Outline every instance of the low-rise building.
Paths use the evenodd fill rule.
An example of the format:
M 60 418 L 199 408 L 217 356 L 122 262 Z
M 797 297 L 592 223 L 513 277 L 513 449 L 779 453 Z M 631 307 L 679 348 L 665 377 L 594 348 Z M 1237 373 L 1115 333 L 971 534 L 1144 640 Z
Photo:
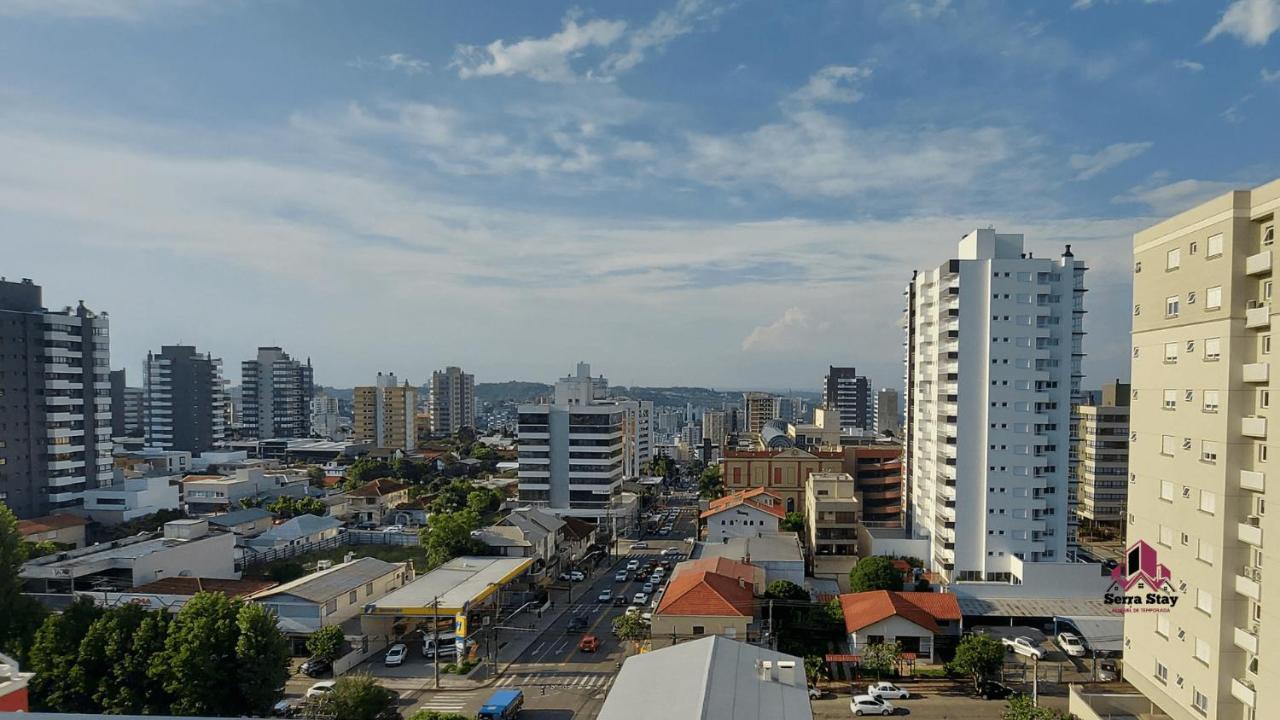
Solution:
M 0 654 L 0 713 L 25 713 L 29 711 L 29 695 L 27 687 L 30 679 L 34 677 L 34 673 L 22 672 L 18 662 L 9 656 Z
M 672 570 L 671 578 L 673 582 L 681 573 L 705 571 L 732 578 L 736 580 L 740 579 L 752 585 L 754 592 L 758 595 L 763 593 L 766 587 L 766 576 L 764 570 L 756 566 L 739 561 L 721 557 L 708 557 L 676 563 Z
M 246 544 L 252 550 L 260 552 L 294 546 L 306 546 L 336 537 L 342 525 L 341 521 L 328 517 L 324 517 L 308 514 L 303 514 L 290 519 L 279 525 L 274 526 L 257 536 L 249 539 Z
M 668 720 L 811 720 L 813 716 L 808 693 L 803 659 L 719 636 L 714 636 L 628 657 L 617 676 L 601 709 L 598 720 L 648 720 L 656 715 Z
M 850 594 L 841 594 L 839 598 L 848 635 L 849 652 L 859 656 L 868 645 L 897 642 L 904 653 L 914 653 L 918 658 L 934 661 L 938 644 L 954 642 L 960 633 L 961 610 L 956 596 L 949 593 L 872 591 Z
M 764 570 L 766 583 L 785 580 L 800 586 L 805 586 L 805 560 L 797 534 L 792 532 L 762 533 L 753 537 L 731 538 L 722 543 L 698 543 L 693 550 L 695 559 L 721 557 L 757 566 Z
M 842 556 L 852 556 L 857 554 L 859 512 L 859 502 L 856 496 L 854 481 L 849 474 L 841 472 L 816 472 L 810 474 L 806 486 L 804 517 L 808 551 L 815 556 L 833 555 Z
M 233 533 L 237 535 L 249 537 L 258 535 L 270 529 L 274 523 L 274 516 L 268 511 L 262 508 L 247 508 L 227 513 L 208 517 L 207 519 L 210 525 Z
M 304 637 L 325 626 L 338 625 L 359 615 L 366 604 L 375 602 L 412 580 L 412 571 L 407 563 L 391 563 L 369 557 L 354 559 L 248 596 L 250 600 L 276 612 L 280 629 L 291 636 Z
M 730 538 L 755 536 L 762 532 L 776 533 L 785 514 L 781 498 L 766 491 L 762 487 L 732 493 L 709 502 L 708 509 L 700 514 L 699 520 L 705 531 L 704 539 L 710 543 L 723 542 Z
M 542 568 L 556 569 L 564 552 L 564 536 L 565 520 L 548 511 L 538 507 L 523 507 L 514 510 L 495 524 L 499 526 L 515 527 L 520 533 L 509 536 L 529 541 L 534 554 L 527 556 L 542 560 Z M 533 573 L 537 573 L 540 565 L 535 561 Z
M 144 477 L 127 478 L 113 485 L 86 490 L 84 497 L 84 511 L 94 521 L 110 525 L 119 524 L 164 510 L 176 510 L 180 508 L 179 475 L 149 475 Z
M 86 534 L 85 530 L 88 520 L 81 516 L 68 513 L 56 513 L 52 515 L 18 521 L 18 532 L 21 539 L 29 543 L 52 542 L 71 548 L 82 548 L 86 542 Z
M 722 462 L 722 478 L 727 492 L 735 492 L 752 488 L 763 488 L 782 499 L 784 512 L 800 511 L 803 506 L 805 485 L 808 475 L 813 472 L 833 471 L 837 472 L 843 469 L 843 452 L 836 450 L 817 450 L 810 452 L 795 447 L 775 450 L 725 450 Z
M 260 468 L 242 468 L 235 471 L 235 475 L 189 475 L 182 480 L 182 500 L 190 514 L 222 513 L 242 508 L 245 501 L 278 497 L 282 495 L 299 498 L 306 494 L 307 485 L 306 481 L 281 474 L 268 474 Z
M 392 478 L 377 478 L 347 493 L 351 514 L 354 520 L 362 523 L 369 522 L 381 524 L 394 508 L 409 499 L 409 486 Z
M 651 637 L 655 647 L 705 635 L 722 635 L 726 637 L 746 639 L 754 621 L 754 585 L 740 577 L 732 577 L 707 570 L 687 570 L 671 579 L 652 618 Z
M 131 589 L 117 592 L 92 590 L 75 592 L 77 597 L 87 599 L 102 607 L 121 607 L 127 605 L 136 605 L 152 610 L 163 610 L 169 613 L 176 613 L 198 592 L 219 592 L 232 599 L 242 598 L 278 585 L 275 581 L 244 578 L 238 580 L 181 576 L 170 576 Z

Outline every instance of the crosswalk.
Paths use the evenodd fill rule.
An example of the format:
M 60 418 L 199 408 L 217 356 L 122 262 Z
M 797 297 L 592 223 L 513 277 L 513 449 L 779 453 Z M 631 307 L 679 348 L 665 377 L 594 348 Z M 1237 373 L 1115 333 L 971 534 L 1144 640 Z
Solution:
M 446 691 L 428 694 L 417 706 L 418 708 L 440 712 L 450 712 L 457 713 L 463 710 L 475 695 L 475 691 L 457 692 L 450 692 Z
M 537 687 L 545 687 L 549 689 L 561 689 L 603 691 L 608 689 L 616 675 L 606 672 L 594 673 L 542 671 L 529 673 L 519 673 L 502 677 L 495 683 L 495 687 L 519 687 L 526 688 L 526 694 Z

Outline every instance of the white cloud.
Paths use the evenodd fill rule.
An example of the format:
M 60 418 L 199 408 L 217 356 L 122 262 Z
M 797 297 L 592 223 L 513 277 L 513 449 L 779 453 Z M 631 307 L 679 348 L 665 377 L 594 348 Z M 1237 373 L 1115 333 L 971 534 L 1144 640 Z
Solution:
M 1093 154 L 1072 154 L 1069 159 L 1069 164 L 1072 169 L 1079 171 L 1075 177 L 1078 181 L 1092 178 L 1108 170 L 1143 154 L 1152 146 L 1152 142 L 1140 142 L 1136 143 L 1114 143 Z
M 1267 83 L 1271 83 L 1280 80 L 1280 70 L 1273 71 L 1266 68 L 1261 68 L 1260 75 L 1262 82 Z
M 660 11 L 650 23 L 628 34 L 626 39 L 627 49 L 608 56 L 600 66 L 600 72 L 608 77 L 631 69 L 643 61 L 648 53 L 662 50 L 672 41 L 693 31 L 699 22 L 704 22 L 724 13 L 725 7 L 706 0 L 678 0 L 673 9 Z
M 76 19 L 101 19 L 135 21 L 163 12 L 181 11 L 202 4 L 207 0 L 0 0 L 0 16 L 43 16 Z
M 1234 35 L 1248 46 L 1258 46 L 1265 45 L 1273 33 L 1280 29 L 1280 0 L 1235 0 L 1227 8 L 1220 19 L 1205 37 L 1204 42 L 1211 41 L 1223 34 Z
M 1202 72 L 1205 68 L 1204 64 L 1195 61 L 1184 59 L 1179 59 L 1174 62 L 1174 66 L 1179 69 L 1185 70 L 1192 73 L 1197 73 Z
M 393 53 L 380 56 L 374 61 L 370 61 L 359 58 L 348 63 L 349 66 L 360 69 L 367 69 L 371 68 L 404 73 L 408 75 L 415 75 L 427 72 L 430 68 L 430 63 L 425 60 L 419 59 L 403 53 Z
M 798 307 L 791 307 L 784 311 L 781 317 L 769 324 L 755 327 L 742 341 L 741 346 L 742 351 L 793 351 L 797 348 L 810 345 L 815 336 L 827 332 L 831 325 L 830 321 L 813 319 L 808 312 Z
M 626 26 L 626 22 L 595 19 L 579 24 L 574 17 L 565 17 L 561 30 L 545 38 L 528 38 L 509 44 L 499 38 L 486 46 L 460 45 L 456 50 L 454 63 L 461 78 L 522 75 L 544 82 L 571 82 L 577 77 L 569 62 L 587 48 L 609 46 L 620 38 Z
M 936 19 L 949 9 L 952 0 L 907 0 L 903 6 L 903 9 L 916 20 L 931 20 Z
M 1165 182 L 1164 174 L 1157 174 L 1149 182 L 1136 186 L 1112 199 L 1112 203 L 1121 204 L 1135 203 L 1147 206 L 1156 216 L 1171 216 L 1238 187 L 1235 183 L 1189 179 L 1172 182 Z
M 1237 101 L 1225 109 L 1220 115 L 1228 123 L 1235 124 L 1242 123 L 1245 118 L 1243 111 L 1244 106 L 1254 98 L 1253 94 L 1251 93 L 1242 97 Z
M 806 84 L 790 96 L 797 102 L 805 104 L 812 104 L 824 102 L 839 103 L 851 103 L 862 99 L 862 93 L 855 87 L 855 83 L 870 76 L 872 72 L 871 68 L 852 66 L 830 65 L 822 68 L 810 77 Z

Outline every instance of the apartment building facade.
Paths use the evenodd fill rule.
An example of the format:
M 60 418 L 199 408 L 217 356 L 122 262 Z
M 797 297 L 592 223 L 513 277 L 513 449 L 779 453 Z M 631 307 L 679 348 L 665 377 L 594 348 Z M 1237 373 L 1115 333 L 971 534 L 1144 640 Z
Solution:
M 446 435 L 454 434 L 464 427 L 475 427 L 476 407 L 474 375 L 464 372 L 460 367 L 450 366 L 442 370 L 433 372 L 431 383 L 430 406 L 430 429 L 433 434 Z
M 143 388 L 127 386 L 126 371 L 122 369 L 110 371 L 112 419 L 111 426 L 112 437 L 137 437 L 141 435 L 143 424 Z
M 823 406 L 837 415 L 841 432 L 850 433 L 874 429 L 874 407 L 868 378 L 858 375 L 855 367 L 843 367 L 829 366 L 829 370 L 823 381 Z
M 843 470 L 852 477 L 861 504 L 860 510 L 863 521 L 872 527 L 904 527 L 904 490 L 902 448 L 901 444 L 871 441 L 841 446 L 844 457 Z
M 900 411 L 899 394 L 896 388 L 882 388 L 875 394 L 874 417 L 874 429 L 876 434 L 882 436 L 887 435 L 895 437 L 900 436 L 902 428 L 900 417 Z
M 313 370 L 309 359 L 304 363 L 292 358 L 279 347 L 258 347 L 256 359 L 243 361 L 241 365 L 242 389 L 241 430 L 244 437 L 260 439 L 309 437 L 311 433 L 310 401 L 314 392 Z
M 743 395 L 744 426 L 745 432 L 759 433 L 765 424 L 779 415 L 779 398 L 769 393 L 757 392 L 748 392 Z
M 728 421 L 727 414 L 723 411 L 708 411 L 703 412 L 702 419 L 702 438 L 711 441 L 713 447 L 720 447 L 724 444 L 728 431 Z
M 1128 475 L 1130 384 L 1116 382 L 1104 385 L 1096 401 L 1077 405 L 1077 445 L 1076 484 L 1078 495 L 1077 514 L 1084 525 L 1123 529 L 1129 484 Z
M 1022 562 L 1062 562 L 1068 559 L 1068 539 L 1074 523 L 1069 500 L 1068 446 L 1071 403 L 1081 380 L 1085 264 L 1073 258 L 1069 245 L 1059 259 L 1034 258 L 1023 248 L 1023 236 L 979 228 L 960 240 L 957 256 L 934 269 L 916 273 L 907 292 L 906 444 L 913 534 L 930 540 L 929 568 L 950 581 L 1018 582 L 1015 572 Z
M 853 556 L 857 554 L 859 513 L 860 507 L 853 476 L 843 472 L 813 472 L 808 476 L 805 487 L 805 505 L 804 512 L 808 551 L 813 555 Z
M 353 389 L 352 438 L 355 442 L 366 442 L 382 448 L 392 448 L 408 451 L 417 447 L 417 389 L 407 382 L 399 384 L 395 374 L 379 372 L 374 386 L 359 386 Z
M 162 346 L 160 353 L 149 352 L 144 364 L 145 374 L 144 397 L 144 428 L 146 444 L 150 448 L 187 451 L 196 454 L 211 450 L 226 439 L 226 392 L 221 359 L 199 353 L 194 346 Z
M 82 506 L 85 491 L 112 483 L 111 392 L 109 361 L 109 319 L 106 313 L 94 313 L 82 304 L 54 312 L 43 307 L 42 288 L 28 279 L 13 283 L 0 278 L 0 498 L 21 518 L 40 517 L 57 510 Z
M 1280 669 L 1273 663 L 1258 664 L 1261 649 L 1280 642 L 1280 584 L 1264 576 L 1264 567 L 1276 568 L 1278 559 L 1264 540 L 1278 530 L 1274 515 L 1267 515 L 1266 493 L 1276 479 L 1269 476 L 1273 382 L 1270 373 L 1274 327 L 1272 288 L 1276 212 L 1280 207 L 1280 180 L 1251 190 L 1230 192 L 1136 234 L 1134 238 L 1129 473 L 1127 540 L 1136 560 L 1155 554 L 1172 587 L 1135 589 L 1128 594 L 1140 596 L 1153 589 L 1181 596 L 1167 611 L 1129 614 L 1125 621 L 1126 679 L 1165 713 L 1176 720 L 1260 720 L 1280 714 Z M 1125 571 L 1140 570 L 1127 562 Z

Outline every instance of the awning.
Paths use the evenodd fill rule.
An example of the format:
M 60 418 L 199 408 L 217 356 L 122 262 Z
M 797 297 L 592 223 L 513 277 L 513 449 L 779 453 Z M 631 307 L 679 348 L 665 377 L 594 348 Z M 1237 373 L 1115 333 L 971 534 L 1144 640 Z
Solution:
M 1077 616 L 1054 616 L 1055 623 L 1069 623 L 1086 642 L 1089 647 L 1096 651 L 1119 653 L 1123 648 L 1124 622 L 1123 616 Z

